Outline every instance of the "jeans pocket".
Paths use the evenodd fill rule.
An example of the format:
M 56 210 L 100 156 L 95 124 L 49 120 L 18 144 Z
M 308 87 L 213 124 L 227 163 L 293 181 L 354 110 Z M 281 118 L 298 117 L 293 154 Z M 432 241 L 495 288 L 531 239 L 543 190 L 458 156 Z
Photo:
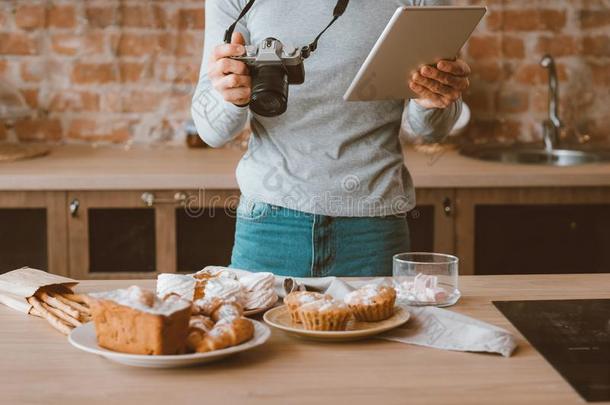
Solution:
M 254 200 L 250 199 L 241 198 L 238 205 L 236 213 L 238 218 L 243 220 L 250 221 L 260 221 L 264 219 L 268 216 L 272 209 L 271 205 L 267 203 Z

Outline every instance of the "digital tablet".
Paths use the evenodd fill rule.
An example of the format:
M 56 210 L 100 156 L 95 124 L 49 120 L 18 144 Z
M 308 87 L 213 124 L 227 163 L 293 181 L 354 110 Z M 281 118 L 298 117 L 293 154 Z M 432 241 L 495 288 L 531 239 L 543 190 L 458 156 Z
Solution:
M 402 7 L 398 8 L 371 51 L 343 97 L 347 101 L 364 101 L 413 98 L 417 97 L 408 86 L 408 77 L 422 65 L 433 64 L 442 59 L 450 60 L 457 57 L 461 49 L 486 13 L 487 7 Z

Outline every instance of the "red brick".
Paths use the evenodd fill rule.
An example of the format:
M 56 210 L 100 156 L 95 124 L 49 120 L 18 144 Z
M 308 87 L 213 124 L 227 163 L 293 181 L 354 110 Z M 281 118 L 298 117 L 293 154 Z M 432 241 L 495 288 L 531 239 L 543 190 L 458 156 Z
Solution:
M 196 59 L 200 59 L 202 54 L 203 48 L 203 37 L 199 34 L 195 34 L 187 32 L 182 32 L 177 36 L 176 55 L 186 57 L 193 57 Z
M 18 6 L 15 12 L 15 23 L 18 27 L 23 29 L 30 30 L 41 28 L 45 27 L 46 17 L 46 11 L 44 6 L 40 5 L 22 5 Z
M 28 62 L 21 62 L 20 67 L 20 75 L 22 80 L 26 82 L 40 82 L 43 78 L 45 74 L 46 64 L 43 62 L 38 61 L 36 62 L 26 61 Z
M 575 55 L 579 52 L 579 45 L 577 40 L 575 37 L 566 35 L 556 35 L 554 36 L 543 36 L 539 38 L 536 49 L 541 54 L 549 53 L 556 57 Z
M 605 26 L 610 25 L 610 9 L 606 8 L 605 9 L 595 10 L 581 10 L 579 14 L 580 23 L 582 27 L 586 29 L 591 28 L 597 28 Z
M 501 50 L 499 38 L 498 36 L 487 36 L 483 37 L 479 36 L 472 36 L 469 42 L 468 50 L 468 54 L 470 57 L 478 59 L 495 58 L 499 57 Z
M 41 118 L 37 119 L 26 119 L 15 122 L 14 129 L 19 140 L 24 141 L 56 141 L 61 139 L 62 135 L 62 126 L 60 120 L 55 118 Z
M 506 10 L 500 13 L 498 12 L 491 14 L 488 20 L 488 27 L 493 30 L 516 31 L 548 31 L 559 32 L 565 27 L 567 19 L 565 10 L 539 9 L 526 9 L 524 10 Z
M 0 54 L 21 55 L 33 55 L 38 54 L 39 50 L 38 42 L 28 35 L 23 33 L 16 33 L 0 33 Z
M 601 57 L 606 56 L 610 56 L 610 34 L 606 35 L 603 35 L 587 37 L 583 38 L 583 51 L 584 55 L 593 56 L 597 56 Z
M 86 19 L 89 26 L 93 28 L 105 28 L 116 24 L 117 20 L 118 12 L 116 7 L 111 7 L 102 6 L 98 7 L 87 7 L 85 11 Z
M 117 52 L 118 56 L 150 56 L 156 54 L 159 49 L 159 40 L 158 36 L 154 35 L 123 33 L 118 37 Z
M 64 91 L 62 90 L 53 96 L 49 105 L 49 110 L 53 112 L 71 112 L 94 111 L 99 111 L 99 95 L 90 92 L 68 91 Z
M 55 34 L 51 36 L 51 46 L 54 52 L 64 55 L 87 55 L 100 53 L 104 53 L 105 38 L 103 33 L 99 32 L 93 32 L 84 35 L 72 34 Z
M 505 77 L 503 69 L 499 62 L 492 61 L 494 62 L 478 62 L 471 64 L 473 80 L 481 80 L 487 82 L 497 82 L 501 80 Z
M 72 73 L 72 81 L 77 84 L 92 83 L 109 83 L 117 80 L 117 73 L 115 67 L 112 63 L 94 64 L 82 63 L 78 63 L 73 66 Z
M 158 109 L 164 97 L 162 93 L 145 91 L 134 91 L 124 97 L 123 104 L 123 112 L 152 112 Z
M 188 9 L 180 9 L 178 12 L 178 27 L 181 29 L 195 29 L 200 30 L 204 29 L 205 23 L 205 18 L 203 6 L 202 8 Z
M 122 62 L 120 65 L 120 78 L 121 82 L 136 82 L 148 77 L 149 73 L 145 64 L 141 63 L 136 63 Z
M 496 94 L 496 107 L 498 112 L 503 113 L 520 113 L 528 111 L 529 107 L 529 97 L 527 92 L 520 91 L 504 90 Z
M 185 84 L 197 84 L 199 77 L 200 64 L 193 62 L 164 62 L 156 65 L 157 75 L 161 81 Z
M 91 142 L 102 142 L 121 143 L 127 141 L 130 137 L 129 122 L 109 122 L 106 116 L 101 115 L 98 119 L 76 119 L 72 121 L 69 127 L 67 136 L 72 139 L 85 140 Z
M 0 123 L 0 141 L 2 141 L 6 139 L 7 137 L 7 131 L 4 124 L 2 123 Z
M 29 107 L 35 109 L 39 107 L 39 103 L 38 100 L 39 96 L 39 92 L 38 89 L 20 89 L 20 91 Z
M 606 87 L 610 86 L 610 63 L 606 62 L 592 62 L 588 64 L 591 71 L 593 84 Z M 601 108 L 606 108 L 605 106 Z
M 502 41 L 502 52 L 505 57 L 510 58 L 519 59 L 523 59 L 525 55 L 525 48 L 523 40 L 519 38 L 513 37 L 504 37 Z
M 491 107 L 493 104 L 490 96 L 490 92 L 485 89 L 479 89 L 471 88 L 464 95 L 464 100 L 468 105 L 471 109 L 475 116 L 481 113 L 487 113 L 491 112 Z
M 125 27 L 149 28 L 153 28 L 157 26 L 152 9 L 149 5 L 143 4 L 145 5 L 128 5 L 120 7 L 120 24 Z
M 0 75 L 5 75 L 8 70 L 8 65 L 7 61 L 1 60 L 0 61 Z
M 53 5 L 48 11 L 48 26 L 56 28 L 73 28 L 77 25 L 76 8 L 72 5 Z
M 480 140 L 488 139 L 503 140 L 515 140 L 521 133 L 521 129 L 522 127 L 521 122 L 514 120 L 510 120 L 498 118 L 490 119 L 475 119 L 470 126 L 468 133 L 469 138 Z

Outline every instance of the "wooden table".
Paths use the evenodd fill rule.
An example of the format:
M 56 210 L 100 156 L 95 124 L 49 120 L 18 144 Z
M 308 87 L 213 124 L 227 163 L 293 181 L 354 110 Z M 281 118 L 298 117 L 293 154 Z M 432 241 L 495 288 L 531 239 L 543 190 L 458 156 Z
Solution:
M 35 403 L 85 404 L 110 403 L 180 404 L 184 403 L 215 404 L 253 403 L 267 404 L 314 403 L 367 404 L 376 405 L 413 403 L 514 404 L 579 404 L 584 402 L 549 364 L 521 337 L 514 357 L 506 358 L 496 355 L 450 352 L 379 340 L 334 344 L 300 341 L 275 330 L 267 345 L 218 363 L 196 368 L 167 370 L 142 369 L 122 366 L 76 349 L 40 319 L 23 315 L 0 306 L 0 350 L 0 404 Z M 513 327 L 491 304 L 491 300 L 610 298 L 610 274 L 594 275 L 520 276 L 473 276 L 460 278 L 463 299 L 451 309 L 514 331 Z M 85 281 L 80 284 L 80 291 L 97 291 L 137 284 L 150 287 L 154 281 Z

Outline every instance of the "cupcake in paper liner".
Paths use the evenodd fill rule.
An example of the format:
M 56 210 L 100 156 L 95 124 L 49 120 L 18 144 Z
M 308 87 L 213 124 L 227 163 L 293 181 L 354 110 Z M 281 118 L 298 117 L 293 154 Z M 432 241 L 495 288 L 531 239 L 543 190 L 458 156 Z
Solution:
M 296 324 L 301 323 L 301 320 L 299 314 L 299 309 L 302 305 L 323 299 L 327 300 L 333 298 L 328 295 L 323 294 L 315 292 L 301 291 L 296 291 L 289 294 L 284 298 L 284 302 L 287 306 L 289 310 L 291 316 L 292 322 Z
M 348 323 L 352 317 L 349 307 L 343 302 L 336 300 L 329 300 L 322 299 L 301 305 L 298 311 L 301 322 L 306 330 L 325 331 L 345 331 Z
M 396 292 L 394 288 L 381 285 L 366 285 L 361 288 L 350 293 L 346 296 L 344 300 L 353 313 L 356 319 L 360 321 L 371 322 L 378 322 L 390 318 L 394 313 L 394 308 L 396 297 Z

